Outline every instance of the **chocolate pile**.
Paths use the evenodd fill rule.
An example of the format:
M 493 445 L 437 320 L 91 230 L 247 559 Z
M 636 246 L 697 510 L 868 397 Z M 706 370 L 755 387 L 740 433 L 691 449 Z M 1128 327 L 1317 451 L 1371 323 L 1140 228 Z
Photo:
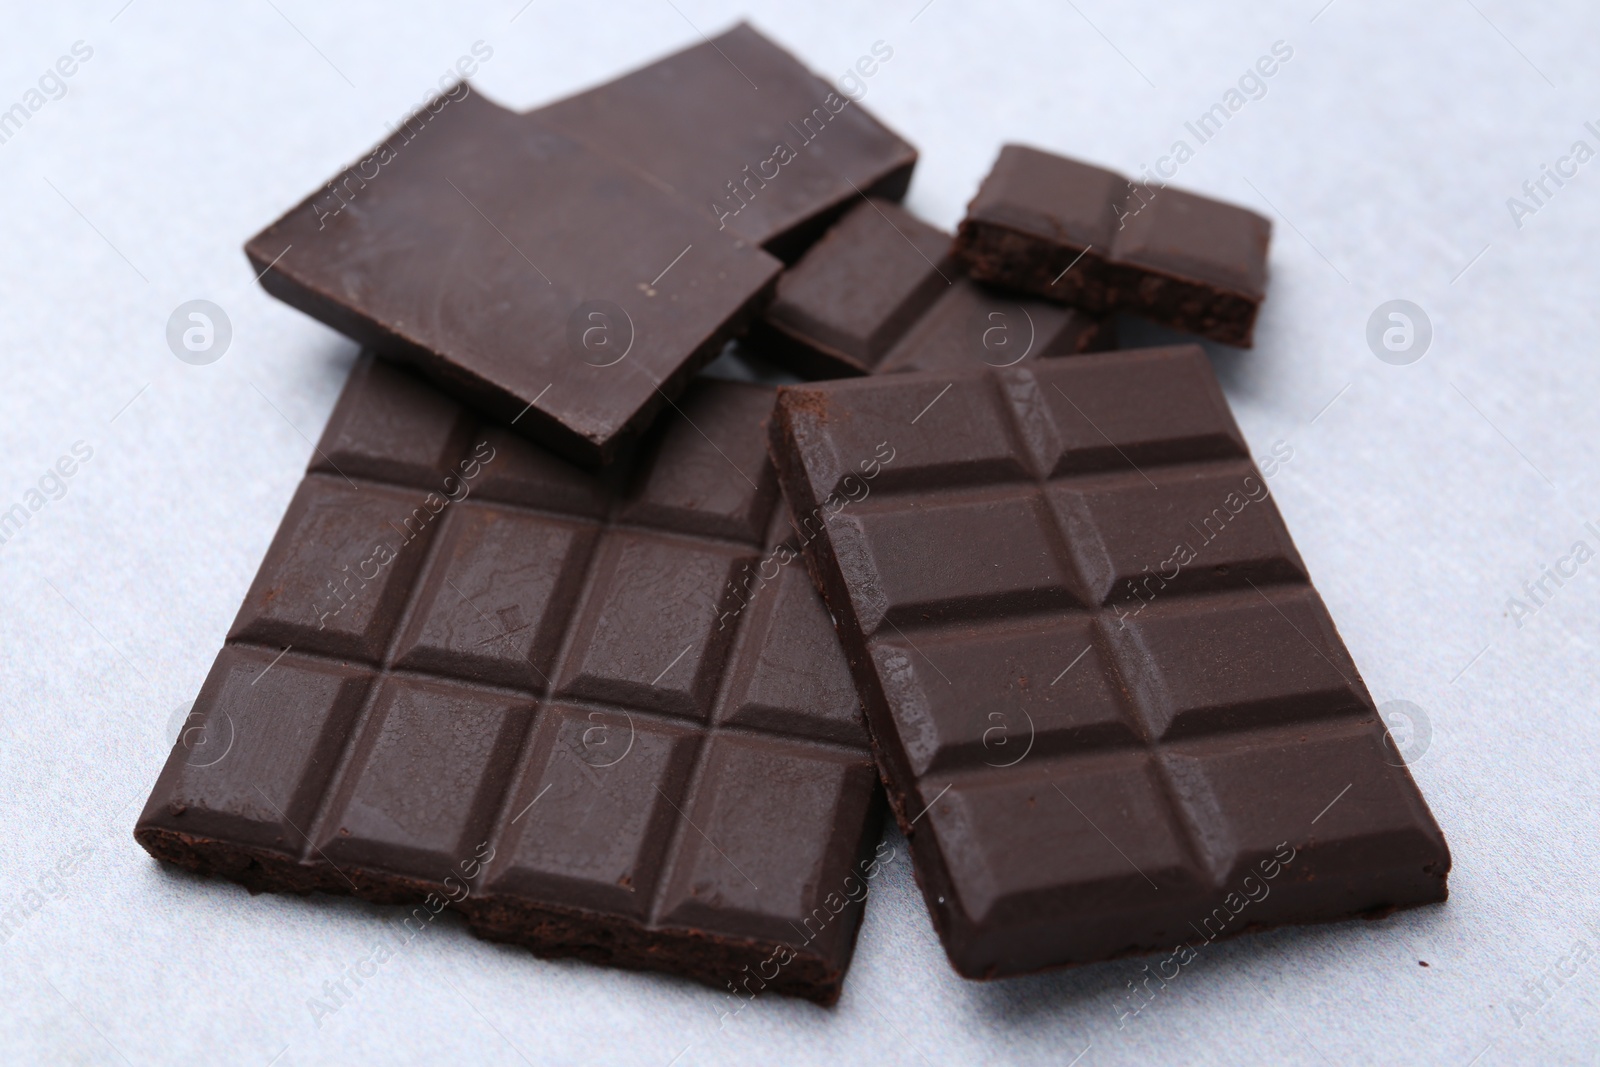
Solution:
M 1277 924 L 1338 919 L 1445 899 L 1449 854 L 1308 574 L 1199 345 L 1117 351 L 1112 314 L 1126 311 L 1218 341 L 1248 347 L 1265 289 L 1269 222 L 1252 212 L 1017 145 L 1005 146 L 953 238 L 900 208 L 917 156 L 906 142 L 751 28 L 746 26 L 528 115 L 506 111 L 460 84 L 247 244 L 265 289 L 366 346 L 134 833 L 156 858 L 266 891 L 347 893 L 432 914 L 453 906 L 478 935 L 590 961 L 680 973 L 747 996 L 768 989 L 830 1003 L 838 998 L 871 880 L 884 868 L 883 800 L 907 839 L 926 904 L 956 970 L 977 979 L 1159 951 Z M 737 337 L 737 349 L 812 381 L 782 388 L 696 375 Z

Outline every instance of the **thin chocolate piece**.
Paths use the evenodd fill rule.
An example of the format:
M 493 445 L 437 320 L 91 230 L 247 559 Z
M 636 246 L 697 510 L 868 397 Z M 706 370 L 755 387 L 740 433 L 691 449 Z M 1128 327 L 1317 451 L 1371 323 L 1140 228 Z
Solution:
M 1071 308 L 990 290 L 967 279 L 950 254 L 952 237 L 887 201 L 869 200 L 857 204 L 779 279 L 775 298 L 752 332 L 751 345 L 764 356 L 804 376 L 826 378 L 905 370 L 958 370 L 966 367 L 1014 365 L 1028 359 L 1094 350 L 1114 345 L 1112 325 Z
M 715 224 L 737 233 L 790 262 L 863 192 L 897 201 L 906 192 L 917 156 L 914 148 L 879 122 L 848 94 L 819 78 L 786 51 L 743 22 L 727 32 L 605 84 L 539 109 L 531 114 L 637 166 L 674 189 Z M 893 55 L 893 48 L 880 40 L 857 64 L 875 74 Z M 849 72 L 845 87 L 864 85 L 865 72 Z
M 636 457 L 599 477 L 580 471 L 499 426 L 483 424 L 408 372 L 367 356 L 357 366 L 134 833 L 157 858 L 267 891 L 351 893 L 372 900 L 458 907 L 478 936 L 523 944 L 537 953 L 687 975 L 748 997 L 764 987 L 830 1004 L 836 998 L 853 948 L 883 809 L 847 665 L 822 604 L 800 567 L 764 566 L 787 526 L 763 440 L 771 388 L 698 379 L 643 442 Z
M 725 232 L 641 174 L 539 120 L 502 109 L 462 84 L 416 113 L 385 143 L 247 243 L 246 251 L 268 292 L 389 356 L 413 363 L 441 388 L 579 463 L 594 466 L 611 459 L 757 311 L 781 265 L 776 259 Z
M 1131 182 L 1116 173 L 1024 146 L 1005 145 L 958 229 L 955 250 L 974 278 L 1103 314 L 1124 310 L 1231 345 L 1251 347 L 1256 316 L 1265 293 L 1271 221 L 1246 209 L 1165 186 Z
M 843 638 L 866 710 L 876 756 L 934 922 L 956 971 L 985 979 L 1199 944 L 1268 925 L 1341 919 L 1446 899 L 1450 852 L 1403 763 L 1385 743 L 1384 725 L 1295 548 L 1198 345 L 1090 355 L 995 371 L 890 375 L 782 388 L 770 435 L 782 487 L 808 539 L 804 553 Z

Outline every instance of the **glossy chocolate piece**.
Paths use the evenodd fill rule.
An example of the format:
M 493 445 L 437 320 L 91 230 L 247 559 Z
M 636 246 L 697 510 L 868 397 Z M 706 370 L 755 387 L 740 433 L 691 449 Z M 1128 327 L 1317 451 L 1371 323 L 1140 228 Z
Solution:
M 581 464 L 595 466 L 611 459 L 757 311 L 780 267 L 779 261 L 718 227 L 647 177 L 542 121 L 504 110 L 462 84 L 403 123 L 393 137 L 248 242 L 247 253 L 267 291 L 390 357 L 413 363 L 442 389 Z
M 1101 314 L 1126 311 L 1228 344 L 1250 348 L 1256 316 L 1265 294 L 1271 221 L 1249 210 L 1165 186 L 1134 183 L 1110 171 L 1020 145 L 1006 145 L 970 205 L 956 237 L 956 253 L 975 278 Z
M 808 377 L 826 378 L 905 370 L 958 370 L 970 367 L 1015 365 L 1025 360 L 1106 348 L 1115 343 L 1111 325 L 1079 311 L 1043 301 L 994 292 L 969 280 L 951 254 L 951 237 L 889 201 L 867 200 L 850 209 L 779 281 L 775 298 L 753 331 L 750 344 L 765 357 Z
M 849 653 L 891 805 L 908 840 L 924 897 L 956 970 L 981 979 L 1199 944 L 1259 927 L 1366 915 L 1446 899 L 1450 853 L 1316 592 L 1198 345 L 1047 360 L 1000 371 L 888 375 L 783 388 L 770 434 L 784 492 L 808 537 L 804 552 Z
M 863 193 L 896 200 L 905 194 L 917 156 L 915 149 L 848 97 L 746 23 L 605 84 L 547 106 L 531 113 L 659 178 L 711 221 L 791 261 Z M 893 47 L 877 41 L 874 53 L 858 60 L 874 73 Z
M 771 388 L 698 379 L 644 441 L 638 455 L 595 477 L 495 425 L 481 423 L 407 371 L 366 356 L 358 364 L 134 833 L 156 857 L 259 890 L 344 893 L 436 911 L 448 899 L 480 936 L 523 944 L 539 953 L 689 975 L 745 997 L 766 988 L 827 1003 L 836 999 L 853 947 L 883 811 L 854 689 L 826 611 L 800 565 L 776 566 L 773 545 L 787 527 L 764 442 Z

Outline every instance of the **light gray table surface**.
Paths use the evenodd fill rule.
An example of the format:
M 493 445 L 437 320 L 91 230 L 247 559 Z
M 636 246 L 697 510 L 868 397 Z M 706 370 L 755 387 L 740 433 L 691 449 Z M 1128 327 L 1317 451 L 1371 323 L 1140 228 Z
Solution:
M 1600 895 L 1595 888 L 1599 565 L 1570 556 L 1575 541 L 1600 551 L 1596 351 L 1598 162 L 1573 158 L 1575 141 L 1600 151 L 1600 12 L 1593 5 L 1479 0 L 1199 3 L 715 2 L 409 4 L 104 0 L 9 6 L 0 38 L 0 112 L 20 102 L 28 115 L 0 144 L 0 512 L 42 488 L 44 502 L 0 552 L 0 1060 L 23 1063 L 451 1063 L 696 1064 L 1547 1063 L 1600 1061 Z M 1277 931 L 1212 946 L 1146 1009 L 1119 1027 L 1133 960 L 987 985 L 960 980 L 946 964 L 893 831 L 898 858 L 874 884 L 844 997 L 832 1011 L 768 996 L 730 1020 L 716 992 L 682 980 L 537 959 L 440 920 L 327 1015 L 311 1009 L 399 915 L 350 900 L 264 896 L 160 869 L 131 839 L 132 823 L 168 751 L 172 713 L 193 699 L 295 486 L 355 354 L 354 345 L 262 292 L 240 250 L 244 240 L 378 140 L 477 41 L 492 49 L 474 84 L 507 106 L 535 106 L 719 31 L 745 16 L 835 79 L 880 40 L 893 49 L 861 101 L 922 150 L 907 205 L 934 224 L 953 226 L 1003 140 L 1021 140 L 1138 174 L 1185 139 L 1194 151 L 1174 183 L 1251 206 L 1274 219 L 1270 288 L 1253 351 L 1210 350 L 1252 449 L 1293 448 L 1271 487 L 1318 586 L 1378 702 L 1410 701 L 1412 769 L 1454 852 L 1450 902 L 1386 919 Z M 164 334 L 172 310 L 192 298 L 216 302 L 233 326 L 224 358 L 200 367 L 175 359 Z M 1396 298 L 1422 308 L 1433 336 L 1420 360 L 1385 363 L 1367 343 L 1368 318 Z M 1203 145 L 1187 129 L 1277 44 L 1292 52 Z M 76 447 L 93 454 L 59 482 L 48 473 Z M 78 48 L 71 78 L 40 78 Z M 1560 564 L 1570 576 L 1524 590 Z

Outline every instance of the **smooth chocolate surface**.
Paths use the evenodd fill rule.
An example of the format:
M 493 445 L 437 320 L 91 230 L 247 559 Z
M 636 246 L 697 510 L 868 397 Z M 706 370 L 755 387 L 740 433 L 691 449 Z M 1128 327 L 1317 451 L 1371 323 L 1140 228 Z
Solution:
M 1446 899 L 1450 852 L 1407 771 L 1389 746 L 1373 702 L 1316 591 L 1198 345 L 1089 355 L 993 371 L 888 375 L 782 388 L 770 435 L 782 487 L 808 538 L 804 550 L 848 650 L 893 811 L 909 841 L 920 885 L 952 963 L 963 976 L 987 978 L 1198 944 L 1263 926 L 1344 918 Z M 874 476 L 840 508 L 823 504 L 866 476 Z
M 688 975 L 745 997 L 766 988 L 827 1003 L 837 997 L 856 937 L 883 806 L 847 664 L 824 608 L 801 567 L 768 565 L 787 522 L 764 443 L 771 388 L 698 379 L 628 460 L 595 477 L 467 411 L 406 371 L 368 356 L 359 362 L 134 833 L 155 857 L 260 890 L 349 893 L 376 901 L 457 907 L 477 934 L 555 955 Z
M 1083 312 L 1044 301 L 995 292 L 971 281 L 951 255 L 951 236 L 886 200 L 858 201 L 779 281 L 774 299 L 753 331 L 751 344 L 765 356 L 803 375 L 824 378 L 883 372 L 1014 365 L 1028 359 L 1100 349 L 1114 345 L 1113 326 Z
M 641 173 L 535 118 L 503 110 L 462 84 L 417 112 L 387 141 L 248 242 L 247 253 L 268 292 L 392 358 L 412 362 L 442 389 L 579 463 L 594 466 L 610 460 L 759 309 L 780 267 L 779 261 L 726 231 Z
M 956 253 L 973 277 L 1101 314 L 1127 311 L 1228 344 L 1250 348 L 1257 314 L 1265 293 L 1271 221 L 1249 210 L 1168 187 L 1130 181 L 1110 171 L 1020 145 L 1006 144 L 970 205 L 956 237 Z
M 862 193 L 897 200 L 907 191 L 917 152 L 845 93 L 812 73 L 793 56 L 743 22 L 731 30 L 605 84 L 539 109 L 531 114 L 639 167 L 675 190 L 718 227 L 726 228 L 790 261 Z M 893 57 L 893 47 L 881 41 L 857 63 L 875 73 Z M 849 91 L 866 76 L 854 70 L 842 82 Z

